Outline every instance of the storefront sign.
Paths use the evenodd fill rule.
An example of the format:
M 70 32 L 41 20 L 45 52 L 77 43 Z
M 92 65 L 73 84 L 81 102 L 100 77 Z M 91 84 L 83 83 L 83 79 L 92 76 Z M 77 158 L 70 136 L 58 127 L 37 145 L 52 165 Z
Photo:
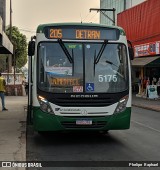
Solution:
M 160 41 L 154 41 L 156 42 L 152 42 L 138 45 L 134 46 L 135 56 L 136 57 L 140 57 L 144 56 L 155 55 L 160 54 Z
M 157 86 L 155 85 L 149 85 L 147 86 L 148 96 L 151 100 L 152 99 L 158 98 L 157 90 Z

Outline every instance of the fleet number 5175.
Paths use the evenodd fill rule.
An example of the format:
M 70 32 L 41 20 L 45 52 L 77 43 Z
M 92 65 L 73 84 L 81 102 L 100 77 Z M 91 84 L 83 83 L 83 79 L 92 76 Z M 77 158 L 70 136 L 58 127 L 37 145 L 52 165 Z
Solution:
M 99 75 L 98 78 L 99 82 L 109 82 L 114 81 L 112 82 L 117 82 L 117 76 L 115 75 Z

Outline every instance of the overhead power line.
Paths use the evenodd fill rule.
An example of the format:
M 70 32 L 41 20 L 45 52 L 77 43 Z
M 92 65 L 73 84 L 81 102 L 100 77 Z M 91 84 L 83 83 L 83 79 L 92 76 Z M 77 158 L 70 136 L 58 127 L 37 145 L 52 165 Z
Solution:
M 94 8 L 90 8 L 90 12 L 94 10 L 95 11 L 97 11 L 97 13 L 100 12 L 107 18 L 114 23 L 112 24 L 115 25 L 115 13 L 116 9 L 115 8 L 111 9 L 100 9 Z M 113 19 L 111 18 L 105 13 L 107 11 L 112 11 L 113 13 Z
M 89 22 L 94 18 L 96 18 L 94 17 L 98 14 L 96 13 L 87 21 Z
M 36 33 L 37 32 L 29 29 L 27 29 L 19 28 L 20 31 L 28 32 L 32 33 Z
M 90 14 L 89 12 L 84 18 L 82 21 L 83 22 L 87 19 Z
M 81 21 L 84 22 L 91 22 L 91 20 L 94 20 L 92 19 L 96 20 L 93 18 L 96 18 L 94 17 L 98 14 L 97 13 L 92 15 L 90 12 L 84 17 L 85 18 Z

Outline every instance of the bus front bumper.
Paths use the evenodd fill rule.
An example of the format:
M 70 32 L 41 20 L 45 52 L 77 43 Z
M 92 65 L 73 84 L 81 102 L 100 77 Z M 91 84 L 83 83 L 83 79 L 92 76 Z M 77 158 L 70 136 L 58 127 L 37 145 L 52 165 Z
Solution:
M 105 131 L 112 130 L 129 129 L 130 127 L 131 108 L 126 108 L 126 110 L 125 111 L 114 115 L 107 116 L 83 117 L 67 117 L 59 116 L 52 114 L 48 114 L 44 112 L 43 112 L 38 108 L 34 108 L 33 111 L 33 122 L 34 130 L 37 131 L 73 131 L 77 130 L 92 131 Z M 78 121 L 83 122 L 85 122 L 81 124 L 77 124 Z M 88 122 L 90 123 L 85 123 Z

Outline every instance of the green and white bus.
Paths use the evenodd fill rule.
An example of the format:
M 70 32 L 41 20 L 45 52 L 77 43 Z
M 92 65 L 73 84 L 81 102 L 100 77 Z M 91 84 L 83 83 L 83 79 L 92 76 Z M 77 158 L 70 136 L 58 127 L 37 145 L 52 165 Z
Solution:
M 124 30 L 122 28 L 115 26 L 109 26 L 97 24 L 71 23 L 55 23 L 51 24 L 47 24 L 39 25 L 36 32 L 36 36 L 31 39 L 28 46 L 29 64 L 29 89 L 28 112 L 28 121 L 33 123 L 34 130 L 39 132 L 48 131 L 77 131 L 81 130 L 88 131 L 103 131 L 125 129 L 129 129 L 130 125 L 131 109 L 131 70 L 130 61 L 133 57 L 133 50 L 128 44 Z

